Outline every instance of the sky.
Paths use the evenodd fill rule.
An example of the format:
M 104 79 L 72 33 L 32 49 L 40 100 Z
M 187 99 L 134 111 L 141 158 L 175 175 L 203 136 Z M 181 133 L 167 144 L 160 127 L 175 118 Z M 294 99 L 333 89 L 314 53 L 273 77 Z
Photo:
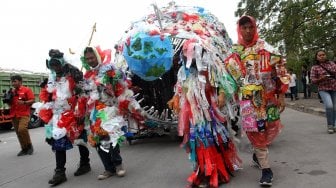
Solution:
M 92 46 L 100 45 L 102 49 L 113 49 L 114 44 L 123 36 L 124 31 L 128 29 L 132 22 L 141 18 L 152 9 L 151 4 L 156 3 L 159 7 L 167 5 L 171 0 L 56 0 L 0 0 L 0 21 L 1 25 L 0 34 L 0 68 L 7 69 L 25 70 L 35 72 L 49 72 L 45 65 L 45 59 L 48 58 L 48 50 L 57 48 L 64 52 L 69 62 L 80 67 L 79 59 L 79 55 L 83 49 L 88 44 L 94 23 L 96 23 L 96 31 L 93 36 L 91 43 Z M 186 6 L 199 6 L 208 10 L 218 18 L 224 24 L 229 35 L 234 43 L 237 39 L 236 28 L 235 24 L 238 18 L 234 17 L 234 12 L 237 8 L 237 4 L 239 0 L 175 0 L 177 5 Z M 70 56 L 69 48 L 76 54 Z

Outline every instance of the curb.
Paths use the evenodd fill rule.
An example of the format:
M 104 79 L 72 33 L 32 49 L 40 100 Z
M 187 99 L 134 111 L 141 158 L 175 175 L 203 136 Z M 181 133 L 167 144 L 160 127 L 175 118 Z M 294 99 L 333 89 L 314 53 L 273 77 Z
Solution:
M 307 107 L 303 105 L 299 105 L 293 102 L 288 102 L 287 101 L 286 106 L 292 109 L 306 113 L 317 115 L 325 117 L 325 110 L 320 108 L 311 107 Z

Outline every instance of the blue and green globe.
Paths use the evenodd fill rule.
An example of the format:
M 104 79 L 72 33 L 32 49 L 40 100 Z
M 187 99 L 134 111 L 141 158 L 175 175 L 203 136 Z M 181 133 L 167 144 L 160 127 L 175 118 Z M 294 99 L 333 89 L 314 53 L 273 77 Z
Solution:
M 152 81 L 160 78 L 163 74 L 171 69 L 173 57 L 173 46 L 169 36 L 165 36 L 155 35 L 151 36 L 143 32 L 139 32 L 131 37 L 129 43 L 125 43 L 123 50 L 123 55 L 127 62 L 129 68 L 131 72 L 132 72 L 144 80 L 148 81 Z

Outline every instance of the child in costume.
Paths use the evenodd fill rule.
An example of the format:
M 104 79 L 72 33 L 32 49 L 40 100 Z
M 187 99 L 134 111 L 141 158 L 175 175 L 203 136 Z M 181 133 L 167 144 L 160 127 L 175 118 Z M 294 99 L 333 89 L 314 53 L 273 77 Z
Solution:
M 115 174 L 120 177 L 124 176 L 126 172 L 123 166 L 123 161 L 120 152 L 119 144 L 124 140 L 124 135 L 127 131 L 127 123 L 123 117 L 131 117 L 141 123 L 143 119 L 140 113 L 140 106 L 134 98 L 132 91 L 128 89 L 130 83 L 123 72 L 117 69 L 110 63 L 111 57 L 111 51 L 109 50 L 102 51 L 99 47 L 86 47 L 81 58 L 83 65 L 87 70 L 84 76 L 85 81 L 84 85 L 84 89 L 88 97 L 87 103 L 90 116 L 90 127 L 91 133 L 88 138 L 91 145 L 96 148 L 104 166 L 105 170 L 103 173 L 98 176 L 99 181 L 105 179 Z
M 84 125 L 86 98 L 81 96 L 80 82 L 83 80 L 83 75 L 81 71 L 65 61 L 62 52 L 53 49 L 49 51 L 49 58 L 47 61 L 47 66 L 51 71 L 47 84 L 43 84 L 40 96 L 40 100 L 42 104 L 37 110 L 39 117 L 46 123 L 45 127 L 46 131 L 46 142 L 51 145 L 56 157 L 56 167 L 54 176 L 49 180 L 49 184 L 53 185 L 57 185 L 67 180 L 65 175 L 66 151 L 73 148 L 73 144 L 77 141 L 80 155 L 80 162 L 79 167 L 74 174 L 76 176 L 82 175 L 90 171 L 91 169 L 89 162 L 89 151 L 86 145 L 85 141 L 87 137 Z

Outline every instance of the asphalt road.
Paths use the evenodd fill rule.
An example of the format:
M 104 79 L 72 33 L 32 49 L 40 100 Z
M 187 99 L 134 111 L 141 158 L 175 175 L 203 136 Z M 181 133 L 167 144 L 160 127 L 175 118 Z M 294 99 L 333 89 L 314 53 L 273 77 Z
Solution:
M 336 134 L 330 135 L 326 133 L 325 118 L 296 111 L 288 108 L 282 115 L 283 122 L 285 126 L 281 134 L 270 147 L 270 157 L 274 178 L 273 187 L 280 188 L 331 188 L 336 187 L 336 144 Z M 74 177 L 73 174 L 77 167 L 79 153 L 76 148 L 69 151 L 66 169 L 68 181 L 58 186 L 64 188 L 70 187 L 77 188 L 107 187 L 112 188 L 182 188 L 187 186 L 187 178 L 191 172 L 191 164 L 185 151 L 179 147 L 179 141 L 172 140 L 168 137 L 136 140 L 133 145 L 124 144 L 121 149 L 127 173 L 124 178 L 114 177 L 100 181 L 96 179 L 97 175 L 103 171 L 103 167 L 95 150 L 90 147 L 92 172 L 79 177 Z M 20 157 L 16 157 L 19 147 L 15 133 L 11 131 L 0 131 L 0 188 L 16 188 L 20 187 L 31 188 L 40 188 L 49 187 L 47 182 L 52 175 L 55 164 L 54 156 L 49 147 L 44 141 L 44 128 L 30 129 L 35 151 L 34 155 Z M 252 150 L 244 136 L 238 146 L 240 157 L 244 160 L 243 169 L 238 171 L 228 184 L 222 184 L 220 188 L 257 188 L 260 175 L 260 170 L 252 166 L 251 161 Z

